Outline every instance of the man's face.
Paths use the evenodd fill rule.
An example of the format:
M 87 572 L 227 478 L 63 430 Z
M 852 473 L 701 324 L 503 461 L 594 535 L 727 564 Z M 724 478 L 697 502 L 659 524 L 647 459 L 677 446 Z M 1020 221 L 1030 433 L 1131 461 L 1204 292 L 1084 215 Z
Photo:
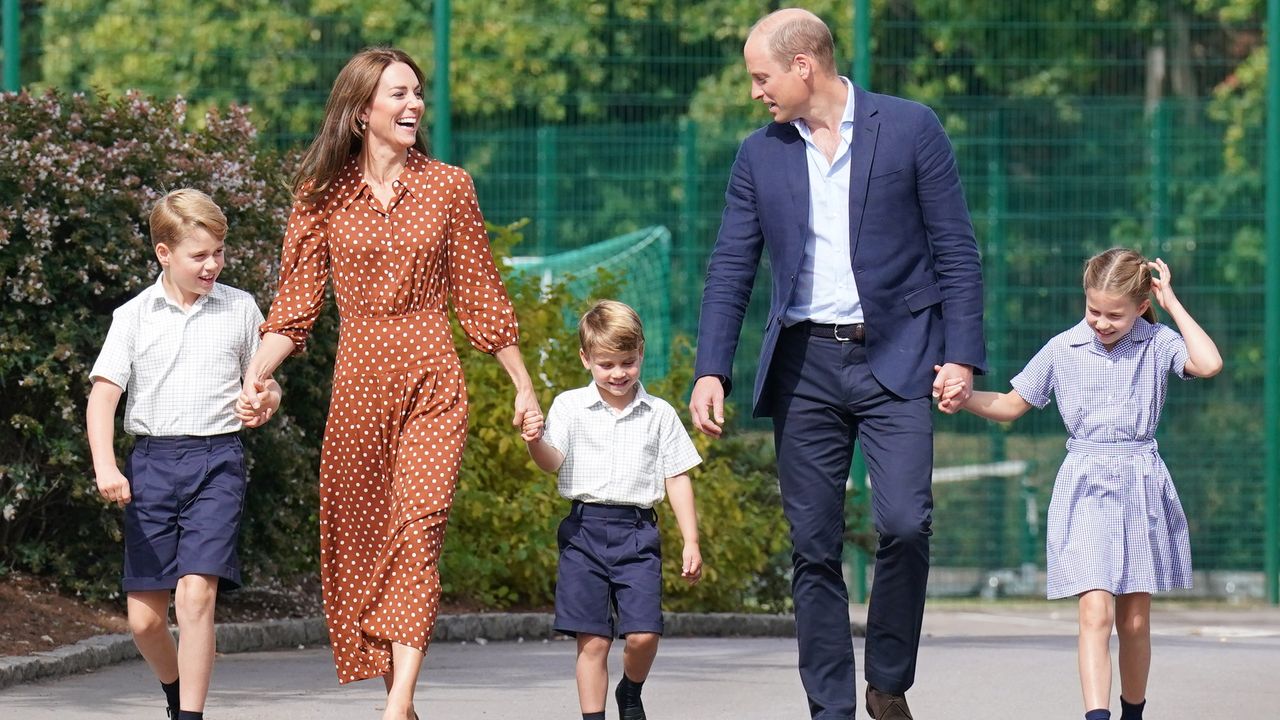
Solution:
M 799 71 L 800 66 L 795 63 L 783 66 L 768 48 L 768 37 L 756 32 L 750 36 L 744 48 L 744 59 L 751 81 L 751 98 L 766 104 L 775 122 L 784 123 L 804 117 L 808 110 L 809 90 Z

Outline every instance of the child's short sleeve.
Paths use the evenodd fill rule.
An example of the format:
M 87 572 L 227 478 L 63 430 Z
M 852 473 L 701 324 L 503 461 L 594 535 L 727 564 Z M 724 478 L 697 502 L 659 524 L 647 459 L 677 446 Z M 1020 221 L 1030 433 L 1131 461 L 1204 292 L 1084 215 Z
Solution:
M 701 463 L 701 459 L 677 413 L 670 405 L 662 403 L 662 416 L 660 424 L 660 448 L 659 467 L 664 479 L 682 474 Z
M 542 440 L 565 456 L 568 456 L 569 438 L 569 414 L 566 410 L 563 396 L 557 396 L 553 401 L 544 421 L 544 430 Z
M 1192 380 L 1195 376 L 1186 373 L 1185 368 L 1189 355 L 1185 341 L 1181 335 L 1167 326 L 1161 324 L 1157 326 L 1155 338 L 1158 359 L 1162 369 L 1184 380 Z
M 250 362 L 259 347 L 261 335 L 258 330 L 259 326 L 264 322 L 264 317 L 255 300 L 250 299 L 245 302 L 243 325 L 244 337 L 241 346 L 240 368 L 242 378 L 247 370 Z
M 136 303 L 130 302 L 116 309 L 106 339 L 90 373 L 90 380 L 104 379 L 126 390 L 132 373 L 133 353 L 138 327 L 138 315 Z
M 1055 376 L 1053 364 L 1054 354 L 1054 342 L 1052 341 L 1040 350 L 1023 369 L 1010 381 L 1012 386 L 1025 401 L 1038 408 L 1044 408 L 1048 403 L 1054 388 Z

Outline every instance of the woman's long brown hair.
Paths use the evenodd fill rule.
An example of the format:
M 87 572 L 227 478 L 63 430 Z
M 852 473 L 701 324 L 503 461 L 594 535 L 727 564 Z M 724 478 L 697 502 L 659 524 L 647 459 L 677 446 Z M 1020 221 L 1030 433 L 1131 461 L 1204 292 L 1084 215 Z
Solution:
M 351 58 L 336 77 L 327 101 L 320 130 L 305 152 L 291 185 L 295 198 L 306 203 L 314 203 L 330 188 L 352 155 L 359 153 L 363 146 L 363 131 L 359 125 L 359 115 L 372 100 L 382 74 L 387 67 L 397 62 L 406 64 L 412 69 L 420 85 L 425 88 L 425 77 L 418 65 L 403 51 L 389 47 L 373 47 L 361 51 Z M 414 147 L 424 154 L 430 154 L 420 126 Z

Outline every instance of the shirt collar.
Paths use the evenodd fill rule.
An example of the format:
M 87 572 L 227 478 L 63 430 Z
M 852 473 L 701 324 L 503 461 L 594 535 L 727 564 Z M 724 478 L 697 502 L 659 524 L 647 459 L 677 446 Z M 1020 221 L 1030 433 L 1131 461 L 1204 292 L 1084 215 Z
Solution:
M 1133 326 L 1127 334 L 1116 342 L 1122 342 L 1126 339 L 1135 343 L 1145 342 L 1155 335 L 1156 326 L 1139 316 L 1135 321 Z M 1067 332 L 1066 339 L 1069 345 L 1076 346 L 1088 345 L 1097 339 L 1093 330 L 1085 320 L 1081 320 L 1078 324 Z
M 168 305 L 182 312 L 193 312 L 212 299 L 220 298 L 222 286 L 216 282 L 210 292 L 196 299 L 189 310 L 183 310 L 179 304 L 167 295 L 163 282 L 163 274 L 159 274 L 152 285 L 147 289 L 147 299 L 149 306 L 153 309 L 160 305 Z
M 855 95 L 854 88 L 849 79 L 843 76 L 838 77 L 847 90 L 847 98 L 839 129 L 842 136 L 846 128 L 851 129 L 855 121 Z M 798 118 L 790 122 L 807 141 L 811 136 L 811 132 L 807 123 L 803 118 Z
M 655 397 L 646 391 L 642 383 L 637 382 L 635 397 L 622 410 L 619 415 L 624 417 L 640 407 L 652 408 Z M 610 408 L 601 395 L 598 387 L 592 382 L 585 388 L 584 407 L 588 409 Z
M 416 148 L 409 148 L 405 168 L 397 179 L 412 194 L 420 199 L 427 184 L 428 169 L 432 160 Z M 352 154 L 335 183 L 338 188 L 337 197 L 341 198 L 340 207 L 346 210 L 368 187 L 359 169 L 358 154 Z

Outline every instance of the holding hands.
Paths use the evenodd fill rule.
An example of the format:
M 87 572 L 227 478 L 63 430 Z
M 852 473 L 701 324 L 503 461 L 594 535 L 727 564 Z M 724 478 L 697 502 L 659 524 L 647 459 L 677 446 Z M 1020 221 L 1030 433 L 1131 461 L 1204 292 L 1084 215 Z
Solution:
M 240 395 L 236 402 L 234 412 L 236 416 L 246 427 L 257 428 L 266 423 L 278 408 L 281 400 L 281 388 L 272 378 L 251 380 L 246 378 Z
M 938 403 L 939 410 L 947 414 L 955 414 L 963 407 L 972 394 L 973 390 L 973 370 L 970 366 L 953 363 L 947 363 L 941 366 L 935 365 L 934 369 L 937 375 L 933 385 L 932 396 Z
M 523 420 L 519 425 L 521 432 L 521 439 L 528 443 L 538 441 L 542 436 L 545 423 L 545 418 L 536 407 L 535 409 L 525 412 Z

